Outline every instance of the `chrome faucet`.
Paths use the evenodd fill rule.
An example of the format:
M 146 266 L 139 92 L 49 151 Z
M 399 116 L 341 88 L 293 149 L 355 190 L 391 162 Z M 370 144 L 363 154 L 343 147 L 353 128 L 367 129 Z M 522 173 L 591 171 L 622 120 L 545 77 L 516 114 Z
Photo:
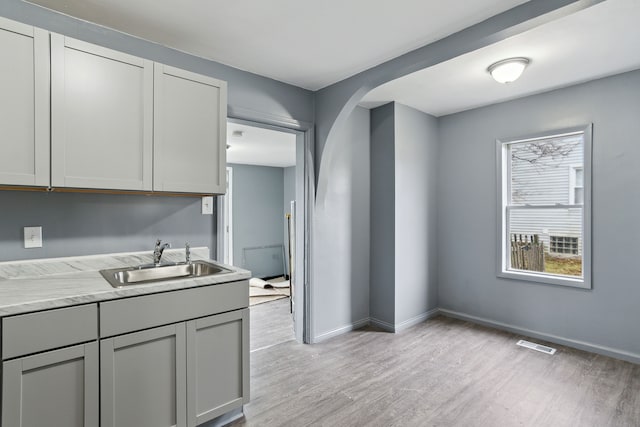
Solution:
M 188 242 L 186 242 L 185 245 L 185 263 L 187 264 L 191 264 L 191 255 L 190 246 Z
M 171 247 L 170 243 L 168 243 L 160 244 L 162 243 L 161 239 L 157 239 L 155 247 L 153 254 L 154 260 L 154 264 L 156 267 L 160 265 L 162 255 L 165 249 Z

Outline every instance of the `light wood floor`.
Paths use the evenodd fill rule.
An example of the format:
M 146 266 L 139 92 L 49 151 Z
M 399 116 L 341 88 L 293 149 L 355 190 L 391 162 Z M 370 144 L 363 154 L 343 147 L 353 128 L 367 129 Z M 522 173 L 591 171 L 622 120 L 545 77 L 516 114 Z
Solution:
M 452 319 L 439 317 L 397 334 L 393 334 L 366 329 L 348 333 L 317 345 L 302 345 L 290 340 L 251 353 L 251 402 L 245 406 L 245 419 L 237 421 L 234 426 L 512 426 L 640 426 L 640 366 L 610 358 L 554 345 L 559 351 L 553 356 L 515 346 L 519 336 Z M 252 336 L 260 336 L 264 322 L 252 322 Z
M 288 298 L 281 299 L 256 305 L 250 307 L 250 350 L 253 352 L 288 341 L 295 340 L 289 302 Z

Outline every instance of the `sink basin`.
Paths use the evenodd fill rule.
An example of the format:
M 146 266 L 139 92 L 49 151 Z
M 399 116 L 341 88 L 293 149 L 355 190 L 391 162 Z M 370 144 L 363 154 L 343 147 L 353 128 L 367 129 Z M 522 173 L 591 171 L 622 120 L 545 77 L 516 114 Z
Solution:
M 183 263 L 177 264 L 171 264 L 156 266 L 144 266 L 101 270 L 100 274 L 115 288 L 133 285 L 185 278 L 203 277 L 232 272 L 229 270 L 205 261 L 194 261 L 190 264 Z

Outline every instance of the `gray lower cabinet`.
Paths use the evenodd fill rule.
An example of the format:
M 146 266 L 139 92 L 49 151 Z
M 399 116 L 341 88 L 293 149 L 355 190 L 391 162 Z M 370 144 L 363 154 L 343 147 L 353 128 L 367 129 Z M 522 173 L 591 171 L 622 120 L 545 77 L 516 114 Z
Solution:
M 195 427 L 240 406 L 249 401 L 249 319 L 248 308 L 100 340 L 101 427 L 185 427 Z
M 39 427 L 43 426 L 86 427 L 99 427 L 98 342 L 93 342 L 15 359 L 3 362 L 2 371 L 2 427 Z
M 244 309 L 190 321 L 186 323 L 187 341 L 187 399 L 188 427 L 195 427 L 240 406 L 249 401 L 249 309 Z
M 171 325 L 101 340 L 101 364 L 100 368 L 101 384 L 101 427 L 107 427 L 182 427 L 186 426 L 186 366 L 185 323 Z
M 249 401 L 249 331 L 248 280 L 225 283 L 24 314 L 0 318 L 1 353 L 2 361 L 1 427 L 196 427 L 241 406 Z

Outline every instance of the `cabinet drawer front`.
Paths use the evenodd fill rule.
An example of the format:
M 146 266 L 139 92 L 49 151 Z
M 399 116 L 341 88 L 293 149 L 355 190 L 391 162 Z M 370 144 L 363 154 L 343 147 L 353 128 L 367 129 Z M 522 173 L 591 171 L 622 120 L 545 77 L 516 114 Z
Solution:
M 249 298 L 248 281 L 240 281 L 142 296 L 105 302 L 100 304 L 100 337 L 107 337 L 183 321 L 247 307 Z
M 97 304 L 86 305 L 9 317 L 2 319 L 2 358 L 7 359 L 89 341 L 97 339 L 98 328 Z

